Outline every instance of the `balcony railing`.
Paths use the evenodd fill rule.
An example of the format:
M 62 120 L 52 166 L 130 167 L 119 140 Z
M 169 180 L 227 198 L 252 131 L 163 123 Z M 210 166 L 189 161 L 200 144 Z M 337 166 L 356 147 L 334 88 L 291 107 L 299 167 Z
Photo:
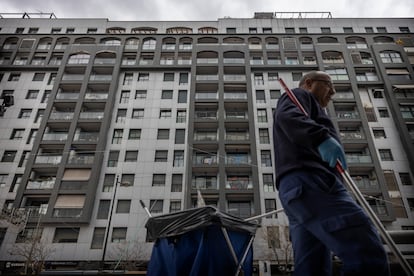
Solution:
M 336 111 L 337 118 L 344 119 L 359 119 L 360 117 L 358 112 L 356 111 Z
M 55 179 L 51 179 L 53 180 L 41 181 L 28 181 L 28 183 L 26 187 L 26 189 L 34 189 L 32 190 L 39 189 L 52 189 L 55 183 Z
M 217 134 L 216 132 L 208 133 L 204 133 L 206 132 L 201 133 L 195 132 L 194 135 L 194 140 L 197 141 L 217 141 Z
M 226 119 L 248 119 L 248 113 L 243 111 L 227 111 L 226 114 Z
M 197 81 L 205 81 L 203 80 L 207 81 L 211 80 L 215 81 L 213 80 L 218 80 L 218 75 L 197 75 L 196 78 Z
M 225 138 L 226 140 L 231 141 L 245 141 L 249 140 L 249 133 L 247 132 L 245 133 L 226 133 Z
M 206 178 L 200 178 L 194 179 L 193 177 L 192 182 L 192 189 L 198 189 L 202 190 L 209 189 L 213 189 L 217 190 L 218 188 L 218 183 L 216 179 Z
M 115 64 L 116 60 L 115 58 L 95 58 L 94 63 L 95 64 L 100 65 L 111 64 Z
M 97 132 L 80 132 L 82 133 L 75 134 L 74 140 L 76 141 L 91 142 L 97 142 L 99 138 L 99 133 Z
M 213 64 L 217 64 L 218 62 L 218 58 L 197 58 L 197 63 L 202 63 Z
M 251 181 L 247 180 L 233 180 L 229 181 L 230 180 L 226 181 L 226 189 L 237 190 L 244 190 L 253 189 L 253 184 Z
M 63 141 L 67 140 L 68 134 L 69 133 L 45 133 L 43 136 L 43 140 L 46 141 Z
M 73 100 L 78 99 L 79 95 L 79 93 L 72 93 L 64 92 L 60 92 L 56 95 L 56 99 L 61 100 Z
M 246 76 L 244 75 L 240 75 L 234 74 L 236 75 L 224 75 L 223 77 L 224 81 L 246 81 Z
M 341 132 L 340 130 L 340 135 L 341 139 L 365 139 L 365 135 L 361 132 Z
M 108 94 L 106 93 L 86 93 L 85 95 L 85 99 L 88 100 L 106 100 L 108 98 Z
M 65 74 L 62 76 L 62 80 L 82 80 L 84 79 L 84 75 L 82 74 Z
M 90 75 L 90 80 L 93 81 L 111 81 L 112 79 L 112 75 L 96 74 L 98 75 Z
M 196 119 L 209 120 L 216 120 L 217 118 L 217 111 L 196 111 L 195 113 L 195 117 Z
M 210 92 L 196 92 L 195 95 L 195 99 L 198 100 L 214 100 L 218 99 L 218 93 L 216 92 L 208 93 Z
M 229 99 L 246 100 L 247 98 L 247 93 L 230 92 L 225 92 L 224 95 L 224 99 Z
M 67 163 L 71 164 L 84 165 L 88 165 L 93 164 L 94 160 L 94 155 L 74 155 L 69 157 L 69 162 Z
M 92 120 L 90 119 L 95 120 L 93 119 L 101 120 L 103 118 L 104 114 L 104 112 L 81 112 L 80 115 L 80 119 L 87 119 Z
M 37 157 L 36 155 L 35 163 L 38 164 L 49 164 L 56 165 L 60 163 L 62 159 L 62 156 L 52 156 L 48 155 L 42 156 L 43 155 L 38 155 Z
M 53 211 L 53 217 L 66 218 L 76 218 L 81 216 L 83 211 L 82 208 L 55 208 Z
M 214 156 L 194 156 L 193 159 L 193 164 L 196 165 L 216 165 L 218 163 L 217 160 L 217 156 L 213 155 Z
M 74 115 L 74 113 L 72 112 L 52 112 L 50 115 L 50 119 L 55 120 L 72 120 Z
M 372 160 L 370 155 L 352 154 L 350 154 L 346 153 L 346 159 L 347 163 L 372 163 Z
M 377 180 L 373 180 L 366 178 L 356 177 L 352 177 L 353 180 L 358 187 L 358 188 L 367 189 L 378 189 L 379 187 L 378 181 Z
M 251 163 L 251 159 L 250 155 L 244 154 L 242 155 L 227 155 L 225 159 L 226 164 L 233 165 L 244 165 L 249 164 Z
M 227 64 L 231 63 L 232 64 L 243 64 L 245 63 L 245 59 L 243 58 L 224 58 L 223 61 L 223 63 Z

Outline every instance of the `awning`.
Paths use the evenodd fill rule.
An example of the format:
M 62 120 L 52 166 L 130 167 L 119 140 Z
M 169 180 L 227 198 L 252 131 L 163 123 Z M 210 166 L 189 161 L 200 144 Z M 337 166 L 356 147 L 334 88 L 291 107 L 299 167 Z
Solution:
M 414 84 L 410 84 L 406 85 L 393 85 L 394 88 L 401 89 L 414 89 Z
M 57 199 L 55 204 L 55 208 L 83 208 L 85 200 L 85 195 L 59 195 Z
M 388 74 L 399 75 L 405 75 L 409 74 L 408 70 L 406 69 L 386 69 L 386 73 Z

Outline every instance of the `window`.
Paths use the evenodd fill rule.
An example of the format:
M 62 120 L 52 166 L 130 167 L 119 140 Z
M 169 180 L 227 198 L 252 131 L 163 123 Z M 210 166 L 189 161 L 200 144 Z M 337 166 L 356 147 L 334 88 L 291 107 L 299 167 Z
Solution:
M 343 27 L 344 34 L 345 33 L 353 33 L 353 28 L 351 27 Z
M 321 27 L 321 32 L 324 33 L 331 33 L 331 28 L 329 27 Z
M 123 81 L 123 85 L 128 85 L 132 84 L 133 80 L 133 73 L 125 73 Z
M 98 208 L 97 217 L 97 219 L 106 219 L 108 218 L 111 201 L 109 200 L 100 200 Z
M 268 81 L 277 81 L 279 77 L 277 72 L 269 72 L 268 75 Z
M 149 80 L 149 73 L 139 73 L 138 78 L 138 82 L 150 81 Z
M 264 80 L 263 75 L 262 73 L 255 73 L 254 76 L 254 81 L 256 85 L 262 85 L 264 84 Z
M 299 27 L 299 33 L 303 33 L 301 34 L 305 33 L 308 33 L 308 31 L 306 27 Z
M 36 137 L 38 130 L 36 129 L 31 129 L 27 140 L 26 143 L 27 144 L 32 144 L 34 141 Z
M 410 174 L 408 173 L 401 172 L 400 174 L 399 172 L 399 175 L 402 185 L 413 185 L 412 181 L 411 180 Z
M 281 91 L 279 90 L 270 90 L 270 98 L 273 99 L 279 99 L 281 95 Z
M 276 210 L 276 200 L 274 199 L 265 199 L 265 211 L 266 213 L 271 211 Z
M 188 73 L 180 73 L 179 78 L 179 83 L 180 85 L 185 84 L 189 83 L 188 82 Z
M 378 33 L 386 33 L 387 32 L 386 27 L 378 27 L 376 28 Z
M 151 213 L 162 213 L 163 209 L 163 200 L 159 200 L 159 199 L 157 200 L 150 200 L 150 207 L 149 209 Z
M 115 179 L 115 174 L 105 174 L 104 179 L 103 185 L 102 192 L 111 192 L 113 188 Z
M 372 94 L 373 92 L 373 97 L 376 98 L 383 98 L 383 90 L 381 89 L 373 89 Z
M 119 151 L 110 151 L 109 153 L 107 167 L 116 167 L 118 165 Z
M 19 81 L 20 77 L 21 74 L 19 73 L 10 73 L 8 80 L 9 81 Z
M 20 34 L 24 32 L 24 28 L 16 28 L 15 32 L 16 34 Z
M 170 205 L 170 213 L 172 212 L 176 212 L 181 211 L 181 201 L 179 200 L 171 200 Z
M 45 90 L 42 98 L 41 103 L 47 103 L 48 99 L 50 98 L 51 92 L 50 90 Z
M 228 204 L 228 213 L 235 216 L 242 218 L 247 218 L 251 216 L 251 202 L 249 201 L 229 201 Z
M 4 151 L 3 158 L 2 156 L 1 162 L 14 162 L 15 157 L 17 153 L 17 151 L 13 151 L 8 150 Z
M 61 32 L 61 28 L 52 28 L 51 32 L 52 34 L 56 34 Z
M 164 73 L 163 81 L 168 82 L 174 81 L 174 73 Z
M 172 99 L 173 97 L 173 90 L 162 90 L 161 100 L 162 99 Z
M 53 240 L 53 243 L 77 243 L 78 239 L 79 232 L 80 228 L 76 227 L 72 227 L 70 228 L 56 228 Z
M 157 138 L 159 140 L 168 140 L 169 138 L 169 134 L 170 130 L 168 129 L 158 129 Z
M 392 153 L 390 149 L 379 149 L 379 154 L 382 161 L 393 161 L 393 158 Z
M 136 90 L 135 95 L 135 99 L 145 99 L 147 96 L 147 91 L 145 90 Z
M 118 109 L 116 118 L 116 122 L 119 123 L 125 123 L 126 117 L 127 109 Z
M 16 193 L 21 183 L 22 179 L 22 175 L 20 174 L 16 174 L 13 179 L 12 183 L 10 187 L 9 192 L 14 193 Z
M 138 151 L 126 151 L 125 156 L 125 162 L 133 162 L 137 161 L 138 155 Z
M 168 152 L 167 150 L 156 150 L 155 152 L 155 156 L 154 161 L 157 162 L 167 162 Z
M 171 109 L 161 109 L 160 112 L 159 118 L 170 118 L 171 116 Z
M 184 144 L 185 142 L 185 129 L 176 129 L 175 136 L 175 144 Z
M 385 130 L 382 128 L 374 128 L 373 131 L 374 137 L 377 138 L 386 138 Z
M 266 109 L 258 109 L 257 112 L 257 118 L 258 122 L 267 122 L 267 113 Z
M 66 28 L 66 32 L 67 34 L 71 34 L 75 32 L 75 28 Z
M 184 165 L 184 151 L 182 150 L 175 150 L 174 153 L 174 157 L 173 166 L 176 167 L 183 167 Z
M 368 33 L 374 33 L 373 27 L 365 27 L 365 32 Z
M 28 90 L 28 92 L 26 96 L 26 99 L 36 99 L 39 93 L 39 90 Z
M 178 97 L 178 103 L 187 103 L 187 90 L 179 90 Z
M 58 75 L 55 73 L 51 73 L 48 80 L 47 85 L 53 85 L 56 77 Z
M 37 112 L 34 122 L 35 123 L 39 123 L 43 117 L 44 115 L 44 109 L 39 109 Z
M 269 144 L 270 142 L 268 129 L 266 128 L 263 128 L 259 129 L 259 140 L 261 144 Z
M 152 185 L 153 186 L 165 186 L 166 176 L 165 174 L 153 174 Z
M 294 34 L 295 32 L 295 28 L 287 27 L 285 29 L 285 33 L 290 34 Z
M 92 239 L 91 245 L 91 249 L 102 249 L 104 241 L 106 228 L 104 227 L 95 227 Z
M 18 117 L 18 118 L 25 119 L 30 118 L 30 114 L 31 116 L 32 109 L 21 109 L 19 114 Z
M 32 81 L 43 81 L 45 76 L 45 73 L 35 73 L 33 77 Z
M 171 192 L 182 192 L 182 181 L 183 177 L 182 174 L 173 174 L 172 177 Z
M 4 188 L 6 185 L 6 183 L 8 176 L 7 174 L 0 174 L 0 188 Z
M 120 144 L 122 140 L 123 134 L 123 129 L 115 129 L 113 135 L 112 140 L 112 144 Z
M 389 116 L 388 109 L 386 108 L 378 108 L 378 112 L 381 118 L 388 118 Z
M 257 32 L 257 28 L 249 28 L 249 33 L 251 33 L 256 34 Z
M 300 80 L 302 77 L 302 73 L 300 72 L 292 72 L 292 80 L 295 81 L 300 81 Z
M 39 28 L 29 28 L 28 33 L 30 34 L 34 34 L 38 33 Z
M 264 33 L 272 33 L 272 28 L 266 27 L 268 28 L 263 28 L 262 31 Z
M 127 214 L 130 212 L 131 200 L 118 200 L 117 204 L 116 213 L 120 213 Z
M 273 174 L 263 174 L 263 182 L 264 192 L 273 192 L 275 191 L 275 187 L 273 179 Z
M 408 206 L 409 204 L 410 211 L 414 211 L 414 198 L 407 198 Z
M 10 139 L 13 140 L 19 140 L 23 139 L 23 136 L 25 129 L 13 129 Z
M 133 186 L 134 184 L 135 175 L 133 174 L 122 174 L 121 179 L 121 181 L 120 185 L 123 186 Z
M 235 34 L 236 32 L 236 28 L 226 28 L 226 33 L 229 34 Z
M 130 91 L 124 90 L 122 91 L 121 92 L 120 103 L 128 103 L 130 95 Z
M 186 110 L 177 110 L 176 124 L 177 123 L 185 123 L 186 121 Z
M 256 90 L 256 103 L 266 103 L 265 92 L 264 90 Z
M 132 118 L 135 119 L 139 119 L 144 117 L 144 109 L 133 109 L 132 114 Z
M 272 165 L 271 153 L 270 150 L 261 150 L 261 163 L 263 167 L 271 167 Z
M 410 33 L 409 27 L 399 27 L 400 32 L 405 33 Z
M 112 233 L 111 242 L 118 243 L 119 243 L 126 240 L 127 231 L 127 227 L 114 227 Z
M 128 139 L 131 140 L 139 140 L 141 137 L 141 129 L 130 129 L 129 132 Z
M 97 32 L 97 28 L 88 28 L 87 31 L 88 34 L 96 34 Z

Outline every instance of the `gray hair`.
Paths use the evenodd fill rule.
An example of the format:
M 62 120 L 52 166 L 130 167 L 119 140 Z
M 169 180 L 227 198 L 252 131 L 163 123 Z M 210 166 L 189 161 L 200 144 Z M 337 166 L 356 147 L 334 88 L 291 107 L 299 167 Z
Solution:
M 303 87 L 305 84 L 306 79 L 312 79 L 316 78 L 321 75 L 326 75 L 328 74 L 322 71 L 311 71 L 303 75 L 299 82 L 299 87 Z

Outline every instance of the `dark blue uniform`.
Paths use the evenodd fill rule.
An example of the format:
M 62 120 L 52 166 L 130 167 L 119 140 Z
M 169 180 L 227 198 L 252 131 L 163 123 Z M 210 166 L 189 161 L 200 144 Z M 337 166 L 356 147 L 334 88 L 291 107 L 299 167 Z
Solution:
M 331 137 L 339 141 L 336 131 L 331 121 L 312 93 L 302 89 L 293 89 L 294 93 L 309 115 L 308 117 L 288 98 L 286 92 L 279 100 L 274 116 L 273 139 L 275 154 L 276 182 L 279 192 L 279 197 L 289 220 L 291 237 L 294 251 L 295 269 L 295 275 L 301 276 L 310 275 L 331 275 L 331 251 L 343 261 L 343 269 L 344 275 L 389 275 L 387 257 L 380 239 L 376 230 L 362 209 L 355 202 L 344 187 L 341 177 L 337 171 L 322 160 L 318 151 L 318 147 L 322 142 Z

